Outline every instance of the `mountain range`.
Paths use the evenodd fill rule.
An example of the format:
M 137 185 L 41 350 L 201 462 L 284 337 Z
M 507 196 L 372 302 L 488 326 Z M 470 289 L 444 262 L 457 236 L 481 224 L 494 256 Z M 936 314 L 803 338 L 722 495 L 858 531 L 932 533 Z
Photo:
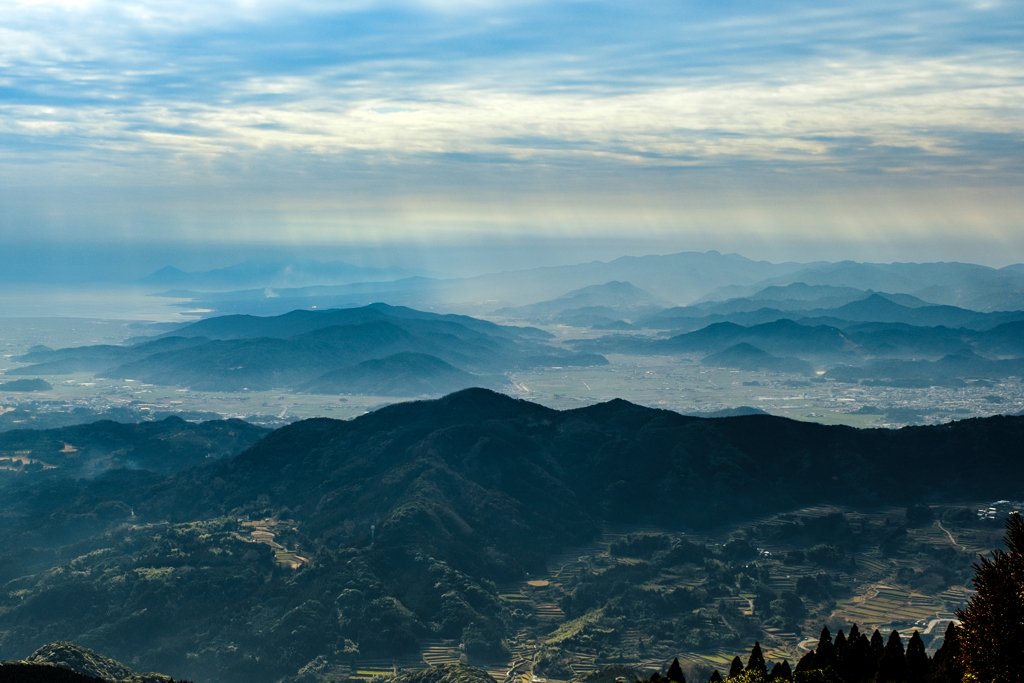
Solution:
M 548 366 L 606 365 L 602 356 L 574 352 L 542 343 L 548 334 L 537 329 L 502 326 L 465 316 L 439 315 L 379 304 L 362 308 L 320 311 L 296 311 L 277 317 L 227 316 L 205 319 L 167 333 L 160 338 L 130 346 L 90 346 L 53 350 L 39 347 L 11 360 L 32 364 L 8 370 L 7 375 L 63 374 L 88 371 L 110 378 L 128 378 L 159 385 L 186 386 L 196 390 L 215 391 L 263 390 L 272 388 L 357 393 L 378 388 L 390 395 L 421 395 L 477 385 L 492 386 L 500 382 L 495 376 L 512 370 Z
M 461 639 L 468 653 L 497 653 L 516 622 L 495 585 L 539 570 L 550 555 L 593 538 L 604 523 L 652 523 L 674 529 L 704 529 L 735 520 L 811 504 L 906 505 L 919 500 L 1017 497 L 1024 466 L 1019 457 L 1024 418 L 998 417 L 892 431 L 826 426 L 761 415 L 704 419 L 641 407 L 620 400 L 562 412 L 480 389 L 469 389 L 432 401 L 396 404 L 349 421 L 310 419 L 274 431 L 240 454 L 167 475 L 113 470 L 91 479 L 61 477 L 59 470 L 13 473 L 1 506 L 8 530 L 4 544 L 6 571 L 13 572 L 0 599 L 0 656 L 9 657 L 61 638 L 110 653 L 133 668 L 225 681 L 271 681 L 291 675 L 321 655 L 336 661 L 355 656 L 387 656 L 413 649 L 421 637 Z M 95 535 L 61 542 L 61 529 L 91 526 Z M 258 520 L 282 550 L 273 550 L 253 534 Z
M 486 314 L 504 308 L 530 305 L 560 297 L 576 290 L 616 281 L 628 283 L 671 305 L 688 305 L 748 297 L 770 288 L 800 284 L 806 287 L 827 287 L 835 289 L 822 303 L 823 308 L 851 302 L 843 296 L 841 289 L 892 293 L 898 303 L 907 304 L 917 300 L 983 311 L 1024 310 L 1024 269 L 1014 266 L 998 269 L 963 263 L 881 264 L 846 262 L 783 263 L 776 264 L 713 252 L 686 252 L 661 256 L 624 257 L 610 261 L 487 274 L 466 278 L 397 277 L 388 282 L 373 282 L 369 276 L 360 282 L 309 287 L 274 288 L 268 279 L 252 288 L 227 292 L 168 290 L 162 295 L 191 298 L 189 305 L 213 309 L 219 314 L 236 313 L 280 314 L 297 308 L 330 308 L 359 306 L 379 301 L 426 310 Z

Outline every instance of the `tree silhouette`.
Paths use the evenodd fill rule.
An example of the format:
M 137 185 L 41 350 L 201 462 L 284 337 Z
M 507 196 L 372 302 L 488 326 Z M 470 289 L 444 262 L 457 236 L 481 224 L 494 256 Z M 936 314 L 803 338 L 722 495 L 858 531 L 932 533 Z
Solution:
M 719 672 L 715 669 L 712 673 L 709 679 L 708 683 L 723 683 L 723 680 Z
M 916 629 L 907 645 L 906 652 L 907 678 L 910 683 L 923 683 L 926 679 L 928 675 L 930 666 L 930 661 L 926 652 L 924 643 Z
M 727 678 L 733 678 L 739 675 L 743 670 L 743 665 L 741 660 L 739 656 L 735 656 L 731 663 L 730 670 Z
M 907 678 L 907 663 L 903 646 L 898 631 L 892 630 L 878 665 L 875 679 L 877 683 L 885 683 L 891 681 L 905 682 Z
M 769 677 L 771 679 L 775 679 L 792 680 L 793 676 L 793 673 L 790 666 L 786 660 L 781 661 L 783 662 L 776 662 L 771 670 Z
M 964 673 L 961 658 L 959 639 L 959 630 L 954 623 L 950 621 L 945 632 L 942 645 L 935 654 L 931 663 L 931 680 L 937 683 L 960 683 L 963 679 Z
M 882 657 L 884 650 L 885 642 L 878 629 L 875 629 L 870 639 L 870 648 L 876 664 Z
M 975 565 L 975 575 L 972 582 L 977 592 L 957 614 L 961 622 L 959 633 L 960 658 L 964 671 L 964 682 L 984 681 L 988 683 L 1007 683 L 1020 680 L 1020 674 L 1024 669 L 1024 521 L 1019 514 L 1013 514 L 1006 521 L 1007 532 L 1004 539 L 1008 551 L 993 550 L 991 558 L 981 557 Z
M 758 671 L 763 674 L 767 674 L 767 667 L 759 642 L 755 642 L 748 660 L 746 670 L 751 671 Z
M 687 683 L 677 657 L 672 662 L 666 674 L 666 678 L 676 683 Z

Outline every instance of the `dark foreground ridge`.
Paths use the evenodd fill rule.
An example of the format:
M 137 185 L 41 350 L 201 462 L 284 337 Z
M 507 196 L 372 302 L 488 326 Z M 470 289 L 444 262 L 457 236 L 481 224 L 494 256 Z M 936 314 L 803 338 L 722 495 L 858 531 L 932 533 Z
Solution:
M 0 564 L 9 573 L 0 600 L 0 656 L 18 656 L 54 639 L 80 642 L 109 653 L 138 670 L 164 670 L 179 678 L 224 681 L 281 681 L 325 656 L 333 662 L 414 652 L 421 638 L 453 639 L 472 657 L 500 659 L 516 616 L 499 598 L 496 585 L 541 570 L 550 556 L 593 539 L 604 523 L 652 523 L 679 530 L 706 528 L 798 506 L 828 503 L 860 506 L 1015 496 L 1023 474 L 1024 417 L 998 417 L 893 431 L 827 426 L 762 415 L 704 419 L 638 406 L 622 400 L 561 412 L 478 388 L 434 400 L 393 405 L 351 421 L 311 419 L 276 430 L 240 454 L 174 474 L 138 476 L 115 472 L 93 479 L 57 480 L 28 472 L 1 504 L 9 527 Z
M 140 674 L 117 661 L 70 642 L 58 641 L 43 646 L 22 661 L 10 661 L 0 662 L 0 682 L 9 683 L 175 683 L 171 677 L 157 673 Z

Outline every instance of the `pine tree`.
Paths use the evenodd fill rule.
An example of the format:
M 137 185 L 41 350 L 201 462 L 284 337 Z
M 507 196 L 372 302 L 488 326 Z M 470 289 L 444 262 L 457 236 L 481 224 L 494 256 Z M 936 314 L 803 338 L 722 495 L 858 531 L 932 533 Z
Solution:
M 835 637 L 833 646 L 834 656 L 834 667 L 837 672 L 841 672 L 845 670 L 845 661 L 848 655 L 849 644 L 842 630 L 839 630 Z
M 875 629 L 870 639 L 870 646 L 871 652 L 876 664 L 881 658 L 884 652 L 885 642 L 878 629 Z
M 715 669 L 712 673 L 709 679 L 708 683 L 723 683 L 723 680 L 719 672 Z
M 930 661 L 925 649 L 925 645 L 916 629 L 908 643 L 906 651 L 907 676 L 909 683 L 924 683 L 928 676 L 930 665 Z
M 733 678 L 743 672 L 743 665 L 741 660 L 739 656 L 737 656 L 732 660 L 728 678 Z
M 666 678 L 676 683 L 687 683 L 677 657 L 676 657 L 672 662 L 666 674 Z
M 768 678 L 772 679 L 793 680 L 793 673 L 787 660 L 783 660 L 782 662 L 776 662 L 772 668 Z
M 932 659 L 930 680 L 936 683 L 961 683 L 964 677 L 959 640 L 959 630 L 954 623 L 950 621 L 945 632 L 943 643 Z
M 862 634 L 854 626 L 850 632 L 846 655 L 842 664 L 843 670 L 839 672 L 846 680 L 854 682 L 866 680 L 873 677 L 877 664 L 877 660 L 872 651 L 872 647 L 866 635 Z
M 959 630 L 960 659 L 964 668 L 964 680 L 991 683 L 1005 683 L 1020 681 L 1020 674 L 1024 669 L 1024 521 L 1018 513 L 1007 518 L 1004 541 L 1008 551 L 994 550 L 991 558 L 982 558 L 974 565 L 975 575 L 972 582 L 977 592 L 969 601 L 966 608 L 957 612 L 961 623 Z
M 823 626 L 820 636 L 818 644 L 815 650 L 815 656 L 814 663 L 816 669 L 823 669 L 829 666 L 835 667 L 835 653 L 830 633 L 827 626 Z
M 893 681 L 903 683 L 907 678 L 907 664 L 903 645 L 898 631 L 892 630 L 879 662 L 875 679 L 877 683 L 887 683 Z
M 749 671 L 758 671 L 763 674 L 767 674 L 767 667 L 759 642 L 755 642 L 750 654 L 746 668 Z
M 797 672 L 809 671 L 817 668 L 815 664 L 815 652 L 812 650 L 802 656 L 797 664 L 796 669 Z

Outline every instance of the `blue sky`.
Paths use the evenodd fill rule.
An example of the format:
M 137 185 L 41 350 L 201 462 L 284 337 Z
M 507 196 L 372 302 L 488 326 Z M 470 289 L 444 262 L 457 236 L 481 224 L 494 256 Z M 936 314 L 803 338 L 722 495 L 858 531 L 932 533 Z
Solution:
M 523 237 L 652 240 L 669 248 L 725 249 L 765 258 L 959 259 L 1001 264 L 1024 259 L 1024 8 L 1019 0 L 900 2 L 518 2 L 439 0 L 419 2 L 319 1 L 0 0 L 0 239 L 8 241 L 144 243 L 421 244 Z

